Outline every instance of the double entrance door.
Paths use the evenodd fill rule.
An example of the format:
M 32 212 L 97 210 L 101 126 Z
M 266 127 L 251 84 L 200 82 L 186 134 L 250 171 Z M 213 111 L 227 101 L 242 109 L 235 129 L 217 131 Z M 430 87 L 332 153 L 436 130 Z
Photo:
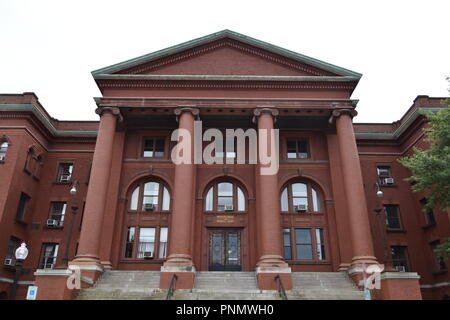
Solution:
M 209 271 L 241 271 L 241 231 L 237 229 L 209 229 Z

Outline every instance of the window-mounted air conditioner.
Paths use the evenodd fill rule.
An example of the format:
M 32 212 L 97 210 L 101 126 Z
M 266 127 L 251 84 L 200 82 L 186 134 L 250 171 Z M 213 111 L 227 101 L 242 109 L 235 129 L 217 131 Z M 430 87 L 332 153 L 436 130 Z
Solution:
M 70 182 L 70 180 L 71 176 L 69 175 L 61 175 L 60 178 L 60 182 Z
M 384 178 L 383 180 L 383 184 L 388 185 L 393 185 L 395 181 L 394 182 L 394 178 Z
M 299 204 L 301 205 L 296 205 L 294 206 L 294 210 L 297 212 L 306 212 L 307 210 L 307 205 L 305 204 Z
M 0 161 L 2 161 L 6 158 L 5 157 L 4 155 L 0 155 Z
M 233 205 L 225 205 L 224 208 L 225 211 L 233 211 Z
M 46 225 L 47 223 L 47 227 L 59 227 L 60 225 L 60 221 L 53 219 L 48 219 Z
M 156 205 L 152 203 L 148 203 L 144 204 L 144 210 L 149 211 L 154 211 L 156 209 Z
M 147 251 L 149 252 L 144 252 L 143 255 L 144 258 L 147 259 L 153 258 L 153 252 L 151 251 Z
M 8 258 L 4 260 L 4 265 L 7 266 L 13 266 L 13 259 Z
M 398 272 L 406 272 L 406 267 L 404 266 L 397 266 L 395 267 Z

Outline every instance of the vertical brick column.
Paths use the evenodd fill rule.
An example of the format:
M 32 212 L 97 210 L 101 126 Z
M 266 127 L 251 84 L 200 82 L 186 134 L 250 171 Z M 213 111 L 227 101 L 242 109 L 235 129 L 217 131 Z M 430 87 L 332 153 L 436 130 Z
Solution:
M 92 265 L 92 271 L 96 271 L 96 267 L 101 270 L 99 256 L 99 251 L 101 234 L 101 230 L 103 219 L 112 159 L 113 155 L 112 153 L 113 149 L 114 135 L 116 128 L 117 118 L 121 116 L 118 108 L 103 107 L 97 108 L 96 113 L 100 115 L 101 117 L 93 160 L 86 201 L 84 214 L 77 255 L 70 264 L 75 265 Z
M 262 174 L 261 169 L 270 166 L 263 164 L 259 161 L 258 166 L 259 182 L 257 188 L 257 199 L 259 212 L 257 212 L 258 226 L 258 240 L 260 244 L 260 255 L 257 264 L 257 278 L 260 289 L 271 290 L 278 289 L 278 284 L 274 277 L 280 275 L 284 283 L 286 289 L 292 289 L 291 271 L 287 264 L 282 257 L 282 239 L 280 213 L 280 193 L 278 185 L 278 174 Z M 258 149 L 260 149 L 263 141 L 261 141 L 261 133 L 267 136 L 267 146 L 266 150 L 271 150 L 271 134 L 273 134 L 274 124 L 274 119 L 278 114 L 278 110 L 273 108 L 257 108 L 254 112 L 254 121 L 257 122 L 258 130 L 265 129 L 265 131 L 259 131 Z M 278 153 L 275 157 L 279 157 Z
M 343 179 L 346 196 L 348 212 L 348 220 L 353 250 L 352 267 L 353 269 L 366 266 L 377 263 L 375 256 L 369 222 L 368 213 L 359 158 L 352 121 L 352 117 L 357 114 L 355 110 L 345 109 L 340 110 L 334 110 L 332 115 L 336 120 L 336 127 L 340 152 Z
M 195 205 L 195 179 L 196 167 L 194 163 L 194 122 L 199 113 L 198 108 L 184 107 L 179 107 L 175 111 L 179 124 L 179 129 L 183 129 L 184 133 L 190 133 L 189 139 L 191 143 L 190 158 L 190 163 L 175 164 L 175 178 L 173 194 L 173 205 L 171 222 L 171 226 L 169 232 L 170 237 L 168 246 L 169 254 L 167 260 L 161 268 L 160 288 L 168 288 L 171 280 L 175 273 L 178 277 L 175 285 L 177 289 L 188 289 L 193 288 L 195 276 L 195 268 L 193 264 L 191 253 L 192 226 L 193 212 Z

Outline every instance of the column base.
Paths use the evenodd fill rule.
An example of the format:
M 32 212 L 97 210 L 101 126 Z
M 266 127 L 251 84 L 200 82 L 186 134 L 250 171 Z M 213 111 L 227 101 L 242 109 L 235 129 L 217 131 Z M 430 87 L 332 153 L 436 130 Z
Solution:
M 421 291 L 419 281 L 420 277 L 417 273 L 413 272 L 383 272 L 381 274 L 380 289 L 374 289 L 373 292 L 376 298 L 380 300 L 422 300 Z
M 292 290 L 293 286 L 292 282 L 291 267 L 257 267 L 256 272 L 258 287 L 262 290 L 279 290 L 279 282 L 275 279 L 278 274 L 282 281 L 285 290 Z
M 258 264 L 257 262 L 257 267 L 266 268 L 289 268 L 289 266 L 284 260 L 282 256 L 276 255 L 264 255 L 259 258 Z
M 194 289 L 195 277 L 196 272 L 194 266 L 183 267 L 169 266 L 162 266 L 160 276 L 160 289 L 169 289 L 171 281 L 172 281 L 173 275 L 176 275 L 177 277 L 174 284 L 175 289 Z
M 351 268 L 366 267 L 370 266 L 371 265 L 379 265 L 378 261 L 377 261 L 376 257 L 372 256 L 354 256 L 352 259 Z
M 181 268 L 193 267 L 193 264 L 191 256 L 187 254 L 172 254 L 170 255 L 169 255 L 165 263 L 164 262 L 164 267 L 183 267 Z
M 337 271 L 340 272 L 345 272 L 349 270 L 351 266 L 351 264 L 349 263 L 341 263 L 338 267 Z

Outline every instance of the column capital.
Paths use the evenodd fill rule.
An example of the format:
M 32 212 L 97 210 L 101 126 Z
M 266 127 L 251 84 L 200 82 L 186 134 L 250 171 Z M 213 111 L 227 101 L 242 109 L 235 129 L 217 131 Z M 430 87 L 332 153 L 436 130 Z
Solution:
M 334 109 L 329 119 L 329 123 L 331 124 L 335 118 L 338 118 L 343 115 L 348 115 L 352 118 L 356 116 L 358 113 L 356 110 L 352 109 Z
M 176 117 L 177 123 L 179 119 L 179 118 L 183 112 L 188 112 L 192 114 L 197 121 L 199 118 L 200 110 L 195 106 L 178 106 L 174 111 L 174 113 Z
M 263 114 L 267 114 L 271 115 L 275 123 L 279 113 L 278 109 L 274 106 L 262 106 L 254 109 L 253 114 L 254 115 L 253 120 L 252 118 L 253 123 L 257 123 L 257 119 Z
M 123 117 L 120 112 L 120 109 L 117 107 L 98 107 L 95 111 L 96 114 L 100 115 L 100 117 L 104 114 L 102 113 L 108 112 L 117 117 L 120 123 L 121 122 L 123 121 Z

